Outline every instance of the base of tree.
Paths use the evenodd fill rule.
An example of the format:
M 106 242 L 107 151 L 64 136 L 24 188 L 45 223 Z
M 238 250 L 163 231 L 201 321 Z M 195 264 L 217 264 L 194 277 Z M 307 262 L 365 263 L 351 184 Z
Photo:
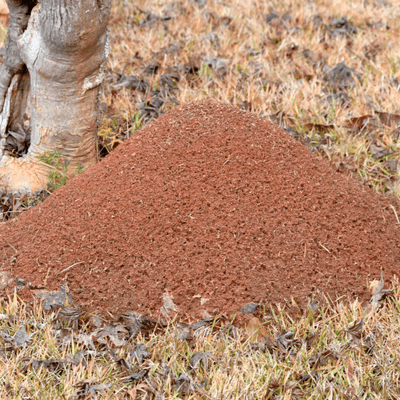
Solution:
M 19 194 L 34 193 L 47 187 L 48 180 L 49 180 L 48 176 L 51 167 L 36 158 L 29 156 L 19 158 L 15 158 L 8 156 L 3 156 L 0 160 L 0 187 L 9 193 Z
M 10 18 L 4 61 L 0 68 L 0 189 L 13 193 L 31 193 L 48 188 L 49 174 L 54 167 L 42 161 L 44 155 L 57 154 L 64 173 L 70 177 L 97 162 L 97 130 L 100 86 L 104 75 L 103 70 L 109 51 L 109 39 L 107 24 L 111 6 L 111 0 L 93 2 L 92 0 L 70 0 L 69 2 L 25 0 L 9 0 Z

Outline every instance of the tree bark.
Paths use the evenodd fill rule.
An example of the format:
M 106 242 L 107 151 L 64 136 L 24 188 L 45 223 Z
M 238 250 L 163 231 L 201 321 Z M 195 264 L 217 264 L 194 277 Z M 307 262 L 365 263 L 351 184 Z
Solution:
M 46 188 L 48 180 L 49 167 L 39 159 L 40 155 L 57 151 L 68 166 L 67 174 L 71 176 L 75 173 L 79 165 L 85 168 L 97 162 L 97 128 L 99 91 L 103 78 L 103 70 L 109 49 L 107 25 L 112 0 L 43 0 L 39 3 L 35 0 L 7 0 L 10 11 L 10 19 L 4 61 L 0 69 L 0 172 L 0 187 L 8 191 L 21 193 L 34 192 Z M 13 157 L 7 147 L 7 142 L 10 134 L 20 140 L 25 140 L 30 143 L 28 150 L 22 157 Z

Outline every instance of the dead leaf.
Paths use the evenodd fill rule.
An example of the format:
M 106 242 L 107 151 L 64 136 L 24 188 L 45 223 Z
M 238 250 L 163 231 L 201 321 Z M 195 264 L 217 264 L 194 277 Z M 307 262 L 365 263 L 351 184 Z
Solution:
M 66 357 L 66 361 L 77 366 L 82 362 L 86 361 L 85 360 L 85 356 L 91 353 L 90 351 L 84 350 L 80 350 L 74 355 L 67 355 Z
M 376 148 L 375 151 L 371 151 L 372 153 L 372 157 L 376 160 L 378 160 L 384 157 L 386 157 L 392 154 L 396 153 L 396 151 L 394 150 L 386 150 L 384 149 L 380 151 L 376 152 Z
M 97 328 L 101 328 L 102 324 L 101 319 L 97 316 L 93 316 L 92 318 L 92 322 L 95 327 Z
M 246 315 L 248 313 L 254 314 L 256 311 L 259 305 L 255 303 L 248 303 L 243 307 L 239 310 L 244 314 L 242 315 Z
M 391 127 L 396 127 L 400 125 L 400 115 L 384 112 L 375 112 L 375 115 L 377 115 L 380 122 L 386 126 Z
M 345 90 L 356 86 L 356 79 L 361 85 L 362 83 L 361 74 L 357 72 L 353 69 L 346 66 L 345 61 L 342 61 L 332 68 L 329 72 L 325 73 L 324 78 L 325 80 L 330 82 L 333 86 L 342 90 Z
M 329 350 L 327 350 L 323 352 L 319 352 L 315 355 L 310 358 L 309 361 L 310 366 L 314 368 L 314 369 L 319 367 L 320 366 L 325 366 L 329 364 L 330 362 L 335 363 L 339 360 L 341 354 L 333 350 L 331 350 L 327 349 Z
M 311 131 L 315 131 L 319 133 L 326 133 L 334 129 L 334 125 L 333 124 L 327 125 L 311 123 L 307 123 L 304 127 L 308 130 Z
M 146 66 L 145 65 L 144 69 L 143 69 L 146 74 L 152 75 L 156 75 L 160 68 L 160 64 L 158 61 L 154 61 L 152 62 Z
M 165 379 L 168 377 L 173 377 L 173 371 L 171 367 L 165 361 L 161 360 L 161 363 L 159 367 L 156 371 L 157 374 L 161 376 Z
M 160 50 L 160 52 L 164 52 L 165 54 L 176 53 L 178 52 L 184 47 L 183 44 L 179 43 L 171 43 L 170 45 L 162 47 Z M 155 51 L 154 53 L 156 53 Z
M 216 322 L 221 318 L 219 317 L 215 317 L 209 316 L 211 317 L 206 317 L 197 322 L 193 324 L 189 325 L 189 328 L 194 331 L 195 331 L 203 327 L 209 326 L 209 325 L 215 321 Z
M 347 371 L 347 376 L 350 382 L 353 378 L 354 372 L 354 363 L 353 359 L 349 356 L 347 359 L 348 368 Z
M 163 87 L 169 90 L 173 90 L 177 89 L 177 83 L 179 82 L 180 78 L 179 74 L 170 72 L 172 73 L 168 73 L 161 76 L 159 81 L 160 87 Z
M 175 380 L 175 384 L 174 386 L 175 390 L 183 395 L 188 395 L 192 394 L 194 390 L 198 389 L 202 389 L 201 388 L 197 383 L 195 383 L 191 377 L 184 373 L 181 373 L 179 377 Z
M 385 162 L 384 166 L 387 167 L 390 172 L 393 173 L 396 171 L 397 171 L 398 164 L 398 160 L 394 158 L 390 160 L 386 162 Z
M 116 347 L 122 347 L 126 342 L 126 335 L 128 331 L 124 325 L 118 325 L 114 326 L 108 325 L 103 328 L 99 329 L 92 333 L 92 338 L 99 343 L 103 344 L 107 344 L 107 338 Z
M 193 338 L 192 335 L 190 327 L 182 324 L 179 324 L 177 327 L 177 333 L 176 337 L 181 340 L 190 340 Z
M 145 370 L 147 371 L 141 371 L 137 373 L 133 373 L 128 376 L 124 379 L 124 382 L 127 383 L 131 382 L 138 381 L 146 377 L 147 376 L 149 371 Z
M 130 313 L 126 315 L 120 315 L 129 330 L 130 335 L 129 339 L 133 338 L 141 331 L 148 331 L 153 330 L 157 327 L 157 322 L 144 317 L 139 314 L 135 313 Z
M 381 278 L 374 291 L 372 297 L 370 301 L 372 308 L 375 309 L 379 306 L 379 303 L 383 300 L 390 294 L 394 291 L 390 289 L 383 289 L 384 285 L 384 279 L 383 272 L 381 269 Z
M 66 294 L 66 289 L 65 285 L 61 285 L 59 292 L 49 292 L 42 290 L 36 292 L 37 296 L 43 299 L 43 310 L 49 310 L 53 309 L 58 306 L 64 306 L 66 302 L 73 303 L 71 296 L 67 292 Z
M 86 347 L 93 351 L 97 350 L 96 349 L 93 342 L 93 338 L 92 335 L 84 334 L 78 334 L 77 336 L 76 334 L 76 339 L 78 343 L 78 344 L 82 344 Z
M 230 60 L 226 59 L 210 57 L 203 57 L 203 59 L 204 63 L 217 72 L 226 72 L 226 70 L 230 62 Z
M 208 0 L 194 0 L 194 3 L 197 7 L 202 8 L 206 5 Z
M 286 127 L 288 128 L 283 128 L 285 131 L 296 139 L 299 140 L 299 139 L 301 135 L 301 133 L 293 129 L 294 128 Z
M 136 361 L 139 365 L 143 363 L 145 358 L 147 358 L 151 357 L 152 353 L 146 351 L 150 349 L 150 347 L 146 346 L 142 343 L 141 344 L 135 345 L 133 349 L 129 354 L 129 358 L 131 362 L 135 362 Z
M 350 96 L 346 92 L 339 90 L 335 93 L 329 93 L 322 99 L 327 103 L 328 103 L 330 107 L 334 105 L 337 106 L 346 107 L 350 106 L 351 102 L 351 100 Z
M 265 342 L 253 342 L 255 343 L 250 343 L 250 346 L 253 351 L 259 351 L 263 353 L 266 351 L 267 347 Z
M 22 326 L 17 332 L 14 336 L 13 340 L 15 348 L 19 348 L 22 347 L 31 339 L 29 334 L 27 333 L 26 328 L 25 326 Z
M 9 284 L 13 279 L 8 271 L 0 271 L 0 289 L 4 289 L 5 287 L 9 285 Z
M 292 339 L 290 339 L 294 336 L 293 332 L 289 331 L 287 332 L 285 332 L 277 337 L 276 340 L 277 344 L 284 350 L 287 350 L 290 345 L 292 341 Z
M 123 370 L 130 372 L 132 371 L 132 367 L 131 365 L 125 358 L 119 357 L 118 357 L 112 350 L 111 355 L 113 358 L 115 363 Z
M 283 110 L 279 110 L 273 114 L 267 116 L 267 117 L 271 122 L 280 126 L 284 129 L 290 127 L 294 122 L 294 117 L 293 117 L 289 115 L 284 111 Z
M 149 11 L 145 10 L 140 10 L 139 8 L 138 12 L 139 10 L 138 14 L 141 15 L 145 16 L 144 18 L 140 18 L 138 24 L 143 27 L 146 26 L 148 26 L 160 20 L 160 17 L 157 15 Z
M 165 317 L 169 317 L 171 311 L 175 313 L 178 312 L 178 308 L 176 306 L 173 301 L 173 297 L 168 294 L 169 293 L 164 293 L 162 296 L 162 298 L 164 302 L 162 307 L 161 308 L 161 312 Z
M 344 122 L 344 126 L 354 131 L 359 131 L 365 128 L 368 123 L 368 120 L 372 118 L 372 114 L 371 116 L 370 114 L 359 117 L 354 117 L 349 119 Z
M 62 371 L 69 365 L 67 364 L 71 364 L 78 365 L 74 363 L 76 362 L 72 362 L 66 359 L 57 359 L 49 358 L 51 359 L 37 360 L 31 360 L 32 370 L 36 370 L 43 366 L 53 373 L 57 373 Z
M 75 325 L 77 325 L 79 317 L 81 316 L 82 312 L 79 307 L 75 306 L 67 306 L 65 307 L 61 307 L 58 313 L 56 318 L 62 323 L 71 322 Z
M 271 11 L 269 15 L 265 15 L 265 19 L 268 24 L 273 26 L 274 27 L 279 30 L 279 28 L 288 28 L 288 23 L 292 21 L 294 21 L 293 20 L 292 16 L 288 13 L 284 13 L 281 17 L 276 11 Z
M 195 352 L 191 357 L 189 361 L 189 366 L 194 370 L 199 369 L 199 368 L 202 363 L 204 370 L 206 370 L 207 372 L 209 365 L 209 360 L 210 358 L 214 360 L 215 361 L 216 359 L 214 355 L 210 352 Z
M 311 374 L 299 374 L 299 378 L 302 383 L 307 382 L 311 380 L 316 381 L 318 377 L 318 372 L 315 372 Z
M 382 51 L 382 47 L 381 45 L 374 42 L 373 43 L 363 46 L 364 56 L 369 60 L 375 61 L 378 54 Z
M 311 310 L 311 312 L 315 313 L 319 308 L 319 306 L 318 301 L 313 301 L 309 303 L 307 307 Z
M 352 35 L 357 34 L 358 31 L 357 28 L 348 21 L 347 17 L 341 17 L 343 18 L 336 19 L 329 23 L 326 28 L 330 38 L 337 36 L 348 36 Z
M 111 84 L 112 88 L 114 89 L 129 88 L 127 89 L 137 90 L 141 92 L 147 92 L 150 86 L 149 82 L 145 79 L 142 79 L 137 76 L 126 76 L 122 73 L 120 73 L 114 72 L 114 73 L 119 75 L 119 80 L 115 83 Z
M 253 317 L 246 326 L 246 329 L 251 342 L 262 342 L 266 340 L 266 338 L 269 338 L 270 336 L 267 331 L 258 318 L 254 317 Z
M 88 380 L 86 379 L 74 384 L 73 387 L 79 388 L 78 389 L 76 396 L 83 399 L 86 398 L 95 398 L 95 396 L 96 392 L 101 391 L 107 390 L 113 386 L 112 384 L 95 384 L 94 381 Z
M 364 327 L 364 316 L 360 321 L 356 322 L 353 326 L 346 328 L 346 332 L 351 336 L 351 341 L 357 340 L 361 340 L 363 327 Z

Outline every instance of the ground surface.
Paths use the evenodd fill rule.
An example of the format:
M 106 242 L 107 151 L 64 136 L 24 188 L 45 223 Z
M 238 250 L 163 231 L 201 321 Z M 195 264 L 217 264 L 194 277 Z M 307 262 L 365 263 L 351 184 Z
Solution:
M 388 280 L 397 272 L 400 255 L 400 227 L 396 219 L 400 212 L 397 204 L 348 177 L 338 173 L 329 163 L 319 159 L 282 129 L 249 112 L 209 100 L 177 107 L 143 129 L 98 164 L 70 181 L 43 203 L 0 227 L 3 258 L 2 269 L 36 287 L 56 290 L 64 283 L 80 306 L 87 310 L 100 310 L 118 313 L 132 311 L 158 315 L 166 295 L 172 297 L 182 317 L 191 319 L 224 313 L 231 315 L 250 302 L 268 305 L 291 303 L 293 299 L 303 307 L 312 301 L 312 295 L 325 293 L 333 297 L 347 295 L 363 298 L 368 280 L 379 278 L 381 268 Z
M 175 0 L 157 1 L 115 1 L 110 23 L 111 45 L 106 84 L 102 96 L 102 117 L 99 132 L 99 158 L 103 158 L 129 137 L 142 134 L 139 129 L 177 105 L 210 97 L 252 112 L 280 125 L 317 157 L 329 159 L 338 171 L 351 176 L 359 183 L 347 193 L 349 182 L 338 178 L 338 187 L 343 189 L 342 202 L 358 193 L 356 212 L 363 212 L 358 200 L 367 205 L 357 228 L 349 215 L 341 226 L 352 250 L 357 243 L 366 244 L 351 251 L 339 247 L 339 236 L 324 237 L 331 225 L 334 231 L 341 209 L 329 216 L 331 223 L 314 217 L 318 211 L 302 210 L 320 230 L 311 232 L 307 226 L 301 240 L 281 226 L 270 243 L 282 246 L 284 253 L 274 253 L 280 263 L 289 258 L 288 248 L 294 257 L 285 273 L 297 276 L 307 271 L 306 266 L 315 266 L 305 285 L 317 293 L 325 273 L 318 263 L 335 272 L 344 259 L 366 258 L 374 246 L 381 251 L 377 259 L 365 262 L 372 273 L 367 280 L 376 278 L 381 265 L 389 279 L 397 264 L 389 264 L 398 250 L 398 233 L 390 204 L 399 192 L 399 137 L 400 3 L 383 0 L 294 1 L 288 2 Z M 110 323 L 78 308 L 80 303 L 91 302 L 76 284 L 78 266 L 83 277 L 88 264 L 51 264 L 61 274 L 50 281 L 50 270 L 38 255 L 35 267 L 39 273 L 31 279 L 55 288 L 64 282 L 78 305 L 73 306 L 62 288 L 42 304 L 19 301 L 16 296 L 3 298 L 0 304 L 0 394 L 5 398 L 69 398 L 146 399 L 150 398 L 249 399 L 397 399 L 399 391 L 399 323 L 400 295 L 398 281 L 394 281 L 395 296 L 387 302 L 378 301 L 388 292 L 378 290 L 373 307 L 363 308 L 354 298 L 366 299 L 371 292 L 362 278 L 356 279 L 357 270 L 345 267 L 345 275 L 329 281 L 326 289 L 336 298 L 335 287 L 350 293 L 326 310 L 313 301 L 303 315 L 299 309 L 295 320 L 278 306 L 270 313 L 258 308 L 255 319 L 246 314 L 247 330 L 237 329 L 226 319 L 205 319 L 188 326 L 174 322 L 167 327 L 133 314 Z M 67 244 L 62 258 L 71 248 L 82 254 L 77 243 L 84 237 L 72 237 L 71 228 L 82 224 L 67 215 L 81 216 L 85 206 L 78 201 L 80 193 L 72 193 L 68 187 L 57 196 L 68 198 L 61 215 L 50 222 L 41 214 L 55 203 L 41 203 L 48 193 L 40 197 L 19 199 L 3 194 L 0 198 L 2 220 L 9 220 L 27 208 L 40 204 L 27 224 L 25 241 L 19 228 L 15 243 L 7 238 L 3 249 L 6 260 L 29 258 L 24 248 L 38 254 L 31 242 L 41 247 L 48 239 L 44 232 L 31 230 L 36 222 L 50 228 L 50 235 Z M 113 226 L 104 215 L 101 221 L 101 243 L 90 249 L 96 264 L 99 257 L 110 260 L 128 237 L 123 230 L 109 237 L 104 226 Z M 189 297 L 176 276 L 176 285 L 180 311 L 190 310 L 191 301 L 212 313 L 209 297 Z M 122 200 L 106 206 L 111 220 L 130 208 Z M 64 183 L 61 173 L 49 177 L 49 193 Z M 273 204 L 286 218 L 299 205 L 284 210 L 284 198 Z M 241 237 L 242 227 L 235 229 L 239 257 L 244 250 L 238 246 L 251 238 Z M 153 310 L 161 306 L 161 289 L 154 285 Z M 318 170 L 305 170 L 319 179 L 332 168 L 325 165 Z M 0 41 L 6 38 L 7 17 L 0 16 Z M 83 281 L 90 287 L 97 280 L 95 273 L 108 267 L 102 265 Z M 201 234 L 189 242 L 176 244 L 180 249 L 205 241 Z M 142 246 L 155 255 L 164 254 L 146 239 Z M 24 282 L 18 281 L 19 294 L 30 298 Z M 280 295 L 290 301 L 293 290 L 284 287 Z M 85 180 L 98 195 L 106 197 L 99 186 Z M 192 228 L 195 220 L 189 217 L 178 222 Z M 49 162 L 59 167 L 58 155 L 48 155 Z M 142 236 L 151 229 L 152 221 L 144 221 Z M 322 242 L 307 241 L 314 233 L 321 234 Z M 142 285 L 139 294 L 152 293 L 153 288 Z M 229 307 L 236 308 L 242 300 L 236 295 Z M 375 196 L 367 187 L 387 195 L 387 199 Z M 94 302 L 101 302 L 101 293 L 94 291 Z M 27 144 L 10 140 L 24 151 Z M 169 297 L 165 308 L 173 316 Z M 286 241 L 285 234 L 297 240 L 294 244 Z M 299 148 L 290 155 L 302 158 Z M 123 174 L 112 185 L 119 188 Z M 281 162 L 286 173 L 292 165 Z M 106 319 L 115 318 L 117 306 Z M 390 222 L 382 227 L 380 216 Z M 223 160 L 220 171 L 231 163 Z M 118 286 L 128 277 L 122 273 Z M 152 237 L 162 234 L 156 227 Z M 271 225 L 278 226 L 281 214 Z M 227 286 L 239 283 L 225 280 Z M 295 214 L 300 229 L 304 226 Z M 227 249 L 234 244 L 229 237 Z M 24 273 L 21 262 L 17 268 Z

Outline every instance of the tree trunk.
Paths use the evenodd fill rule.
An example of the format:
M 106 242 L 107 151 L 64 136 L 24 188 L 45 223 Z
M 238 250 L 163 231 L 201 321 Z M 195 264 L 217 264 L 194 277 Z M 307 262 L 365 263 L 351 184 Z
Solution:
M 111 0 L 16 0 L 7 0 L 10 11 L 10 19 L 4 61 L 0 69 L 0 173 L 0 186 L 5 190 L 22 193 L 33 192 L 46 188 L 48 180 L 49 166 L 40 160 L 41 155 L 58 152 L 67 166 L 67 174 L 72 177 L 79 167 L 85 168 L 97 162 L 96 140 L 98 111 L 99 91 L 103 76 L 103 67 L 108 54 L 108 37 L 107 24 L 111 6 Z M 22 150 L 25 154 L 15 157 Z

